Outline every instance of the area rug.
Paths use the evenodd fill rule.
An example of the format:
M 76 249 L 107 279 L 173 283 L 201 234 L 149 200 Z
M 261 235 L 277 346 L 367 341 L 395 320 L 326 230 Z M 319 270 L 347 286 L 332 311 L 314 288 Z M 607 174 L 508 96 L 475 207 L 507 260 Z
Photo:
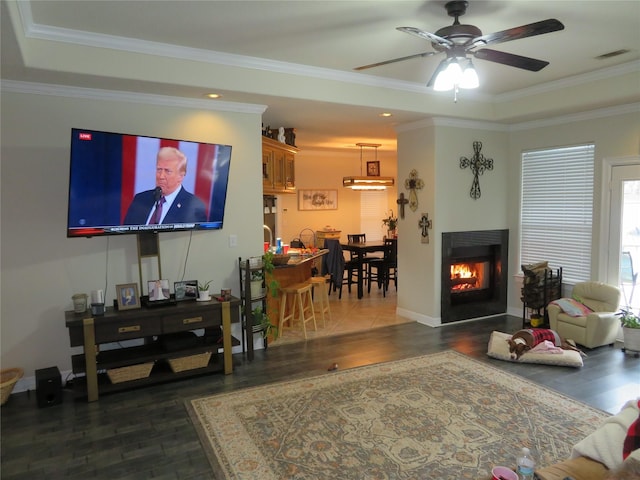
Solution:
M 531 448 L 542 467 L 567 458 L 573 445 L 590 433 L 609 415 L 558 393 L 455 352 L 448 351 L 404 360 L 333 372 L 311 378 L 273 384 L 188 401 L 187 405 L 217 479 L 283 480 L 379 479 L 398 480 L 438 479 L 489 479 L 492 465 L 514 466 L 516 453 L 524 446 Z

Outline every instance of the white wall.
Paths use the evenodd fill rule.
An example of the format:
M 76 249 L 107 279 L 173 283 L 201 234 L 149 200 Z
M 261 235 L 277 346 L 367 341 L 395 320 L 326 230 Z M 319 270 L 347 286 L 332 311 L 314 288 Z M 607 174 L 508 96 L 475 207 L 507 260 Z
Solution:
M 519 217 L 521 161 L 521 153 L 526 150 L 582 144 L 591 142 L 595 143 L 595 170 L 591 270 L 592 280 L 605 281 L 607 272 L 600 271 L 600 259 L 607 255 L 607 239 L 600 239 L 601 226 L 601 205 L 604 195 L 608 195 L 608 187 L 602 184 L 602 163 L 605 158 L 623 157 L 640 154 L 640 114 L 636 108 L 625 109 L 631 113 L 615 113 L 619 110 L 605 110 L 577 118 L 559 119 L 553 122 L 546 122 L 545 127 L 534 124 L 520 126 L 509 134 L 509 165 L 508 188 L 509 202 L 515 207 L 509 209 L 510 241 L 510 272 L 516 274 L 521 272 L 519 256 Z M 509 286 L 509 299 L 510 313 L 522 315 L 522 305 L 520 299 L 520 288 L 512 276 Z M 609 217 L 605 211 L 604 218 Z
M 402 250 L 399 254 L 399 270 L 406 281 L 398 295 L 398 310 L 405 315 L 431 325 L 438 325 L 440 321 L 440 296 L 441 236 L 443 232 L 474 230 L 507 229 L 507 191 L 505 187 L 508 177 L 508 134 L 504 128 L 459 127 L 440 125 L 436 122 L 422 122 L 402 128 L 398 136 L 398 169 L 402 178 L 407 177 L 411 169 L 416 169 L 419 177 L 424 181 L 424 187 L 417 192 L 419 206 L 415 212 L 408 210 L 407 220 L 400 228 Z M 460 169 L 460 157 L 471 158 L 474 153 L 473 142 L 477 140 L 483 143 L 481 153 L 487 158 L 493 159 L 493 170 L 488 170 L 479 177 L 481 196 L 477 199 L 471 199 L 469 192 L 474 177 L 469 168 Z M 429 244 L 422 243 L 421 230 L 418 225 L 421 217 L 425 212 L 432 221 L 432 228 L 429 232 Z
M 285 243 L 298 236 L 303 229 L 309 228 L 315 231 L 320 230 L 329 225 L 341 231 L 342 239 L 346 241 L 346 234 L 360 232 L 360 192 L 342 187 L 343 176 L 360 175 L 360 152 L 355 145 L 341 150 L 310 150 L 302 149 L 296 156 L 296 189 L 330 189 L 337 190 L 338 198 L 338 210 L 299 211 L 297 207 L 297 195 L 279 195 L 278 208 L 280 233 Z M 397 213 L 396 197 L 398 192 L 404 189 L 401 179 L 397 177 L 397 166 L 395 148 L 393 151 L 379 152 L 378 156 L 382 176 L 390 176 L 396 178 L 396 187 L 387 189 L 388 207 Z M 386 212 L 380 211 L 380 224 L 382 229 L 382 221 Z M 364 162 L 368 161 L 373 159 L 366 155 Z
M 172 282 L 182 279 L 184 263 L 187 258 L 185 279 L 213 280 L 213 290 L 230 285 L 237 296 L 239 287 L 237 257 L 254 255 L 262 251 L 261 166 L 260 113 L 224 112 L 121 102 L 3 92 L 1 100 L 2 129 L 1 222 L 2 235 L 1 254 L 1 360 L 3 367 L 19 366 L 25 369 L 25 377 L 33 376 L 35 369 L 57 365 L 61 371 L 70 370 L 70 349 L 63 311 L 72 309 L 71 295 L 107 286 L 106 301 L 113 302 L 115 284 L 138 281 L 136 237 L 132 235 L 104 238 L 66 238 L 66 217 L 68 184 L 70 131 L 74 127 L 228 144 L 233 145 L 224 229 L 218 231 L 193 233 L 188 257 L 189 233 L 161 233 L 160 242 L 163 276 Z M 229 234 L 238 235 L 238 247 L 229 248 Z

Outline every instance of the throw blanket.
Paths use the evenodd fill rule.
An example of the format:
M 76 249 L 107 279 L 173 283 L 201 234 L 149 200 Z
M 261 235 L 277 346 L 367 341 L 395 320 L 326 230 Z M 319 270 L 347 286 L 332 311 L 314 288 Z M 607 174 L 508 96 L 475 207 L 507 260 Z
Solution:
M 551 342 L 554 346 L 558 346 L 558 347 L 562 345 L 561 340 L 558 334 L 554 330 L 537 328 L 535 329 L 527 329 L 525 330 L 533 336 L 534 346 L 547 341 Z
M 619 414 L 605 420 L 601 426 L 593 433 L 574 446 L 571 457 L 585 456 L 601 463 L 611 470 L 620 467 L 625 459 L 630 457 L 640 461 L 640 450 L 637 443 L 637 432 L 640 409 L 640 398 L 626 402 Z
M 640 414 L 637 419 L 632 423 L 628 430 L 623 446 L 623 459 L 625 459 L 634 451 L 640 449 Z M 640 400 L 638 400 L 637 405 L 640 411 Z
M 578 317 L 585 316 L 592 312 L 590 308 L 583 304 L 572 298 L 560 298 L 549 303 L 556 305 L 561 308 L 562 311 L 568 315 L 574 317 Z
M 530 350 L 531 353 L 558 354 L 561 354 L 565 351 L 561 348 L 556 346 L 551 341 L 545 340 L 537 345 Z

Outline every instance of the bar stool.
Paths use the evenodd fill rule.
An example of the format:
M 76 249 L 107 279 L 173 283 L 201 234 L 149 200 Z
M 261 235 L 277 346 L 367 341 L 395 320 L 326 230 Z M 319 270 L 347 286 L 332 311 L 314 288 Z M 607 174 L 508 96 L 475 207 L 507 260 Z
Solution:
M 302 327 L 305 339 L 307 339 L 306 326 L 306 322 L 313 321 L 314 330 L 317 330 L 315 315 L 313 306 L 312 283 L 300 283 L 280 288 L 281 299 L 279 317 L 279 322 L 278 337 L 282 335 L 284 323 L 290 321 L 292 325 L 295 320 L 300 320 Z
M 332 276 L 326 275 L 322 276 L 311 277 L 310 281 L 313 287 L 314 297 L 314 303 L 317 303 L 319 311 L 321 315 L 323 324 L 323 328 L 326 327 L 325 314 L 326 313 L 329 320 L 331 320 L 331 313 L 329 303 L 329 287 L 328 282 Z

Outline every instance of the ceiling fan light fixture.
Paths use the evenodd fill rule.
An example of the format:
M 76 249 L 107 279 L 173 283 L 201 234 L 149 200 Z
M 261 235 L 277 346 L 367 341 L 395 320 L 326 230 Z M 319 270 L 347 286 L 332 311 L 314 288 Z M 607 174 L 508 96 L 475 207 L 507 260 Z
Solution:
M 479 80 L 476 72 L 471 60 L 463 57 L 451 57 L 442 61 L 437 70 L 438 70 L 434 83 L 434 91 L 448 91 L 459 88 L 471 89 L 479 87 Z M 464 65 L 464 71 L 461 65 L 462 61 Z
M 474 89 L 479 87 L 479 79 L 476 71 L 473 65 L 471 60 L 469 59 L 463 71 L 460 83 L 460 88 L 469 89 Z
M 462 77 L 462 70 L 456 58 L 452 57 L 453 58 L 448 58 L 442 61 L 439 67 L 439 71 L 434 82 L 434 91 L 448 91 L 452 90 Z

